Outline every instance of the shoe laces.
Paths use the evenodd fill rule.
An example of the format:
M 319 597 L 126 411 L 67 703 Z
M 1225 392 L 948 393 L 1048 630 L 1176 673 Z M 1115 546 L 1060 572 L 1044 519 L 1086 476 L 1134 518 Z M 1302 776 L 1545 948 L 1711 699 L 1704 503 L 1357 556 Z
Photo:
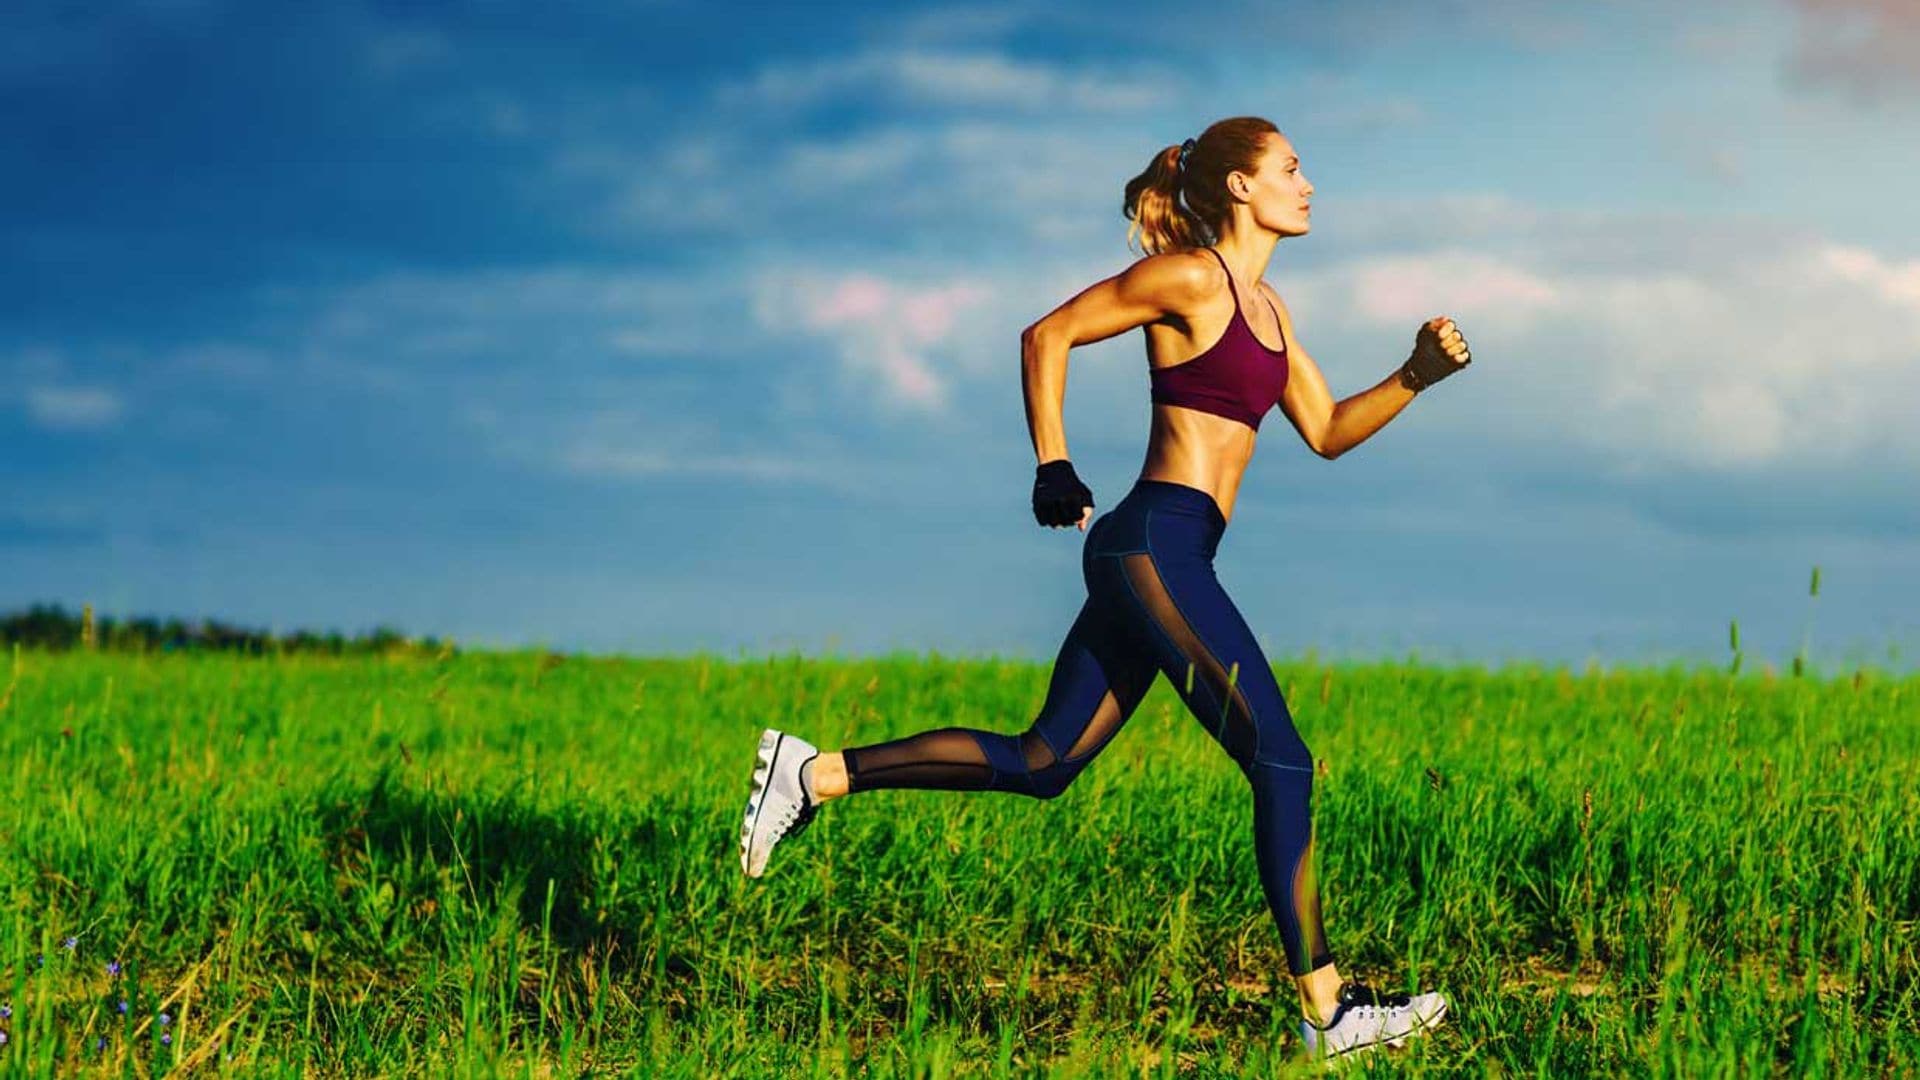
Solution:
M 815 816 L 818 805 L 807 799 L 803 792 L 800 798 L 783 808 L 779 824 L 779 835 L 785 838 L 791 838 L 804 832 Z

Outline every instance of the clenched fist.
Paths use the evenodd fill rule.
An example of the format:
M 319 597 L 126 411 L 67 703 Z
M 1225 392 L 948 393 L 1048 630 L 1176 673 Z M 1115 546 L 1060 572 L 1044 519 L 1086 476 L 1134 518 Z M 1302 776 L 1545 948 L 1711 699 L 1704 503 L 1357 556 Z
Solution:
M 1470 350 L 1457 327 L 1449 317 L 1440 316 L 1426 322 L 1417 333 L 1413 351 L 1400 370 L 1401 383 L 1409 389 L 1417 392 L 1445 378 L 1471 362 Z
M 1077 476 L 1069 460 L 1062 458 L 1038 465 L 1032 495 L 1032 506 L 1037 522 L 1050 527 L 1077 526 L 1084 530 L 1094 502 L 1091 492 Z

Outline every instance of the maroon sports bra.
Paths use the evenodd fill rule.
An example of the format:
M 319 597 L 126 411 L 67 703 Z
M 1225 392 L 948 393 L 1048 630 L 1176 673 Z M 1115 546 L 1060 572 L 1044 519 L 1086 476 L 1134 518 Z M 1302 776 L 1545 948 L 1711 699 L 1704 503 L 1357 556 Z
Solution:
M 1270 350 L 1259 341 L 1242 314 L 1232 276 L 1218 250 L 1208 247 L 1226 271 L 1234 302 L 1234 314 L 1221 338 L 1206 350 L 1184 362 L 1166 367 L 1150 368 L 1151 399 L 1154 403 L 1178 406 L 1211 413 L 1244 423 L 1257 431 L 1263 417 L 1280 399 L 1287 381 L 1289 367 L 1284 341 L 1280 350 Z

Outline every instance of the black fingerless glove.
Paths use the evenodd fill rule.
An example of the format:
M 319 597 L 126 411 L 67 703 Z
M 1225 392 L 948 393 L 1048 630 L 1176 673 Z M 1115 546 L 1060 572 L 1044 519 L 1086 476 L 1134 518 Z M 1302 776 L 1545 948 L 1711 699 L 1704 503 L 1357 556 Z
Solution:
M 1400 368 L 1399 374 L 1402 385 L 1410 390 L 1418 392 L 1449 376 L 1471 362 L 1470 351 L 1465 359 L 1456 363 L 1440 343 L 1439 335 L 1424 327 L 1417 335 L 1413 352 Z
M 1091 492 L 1077 476 L 1069 460 L 1059 459 L 1040 464 L 1037 468 L 1032 497 L 1033 511 L 1039 524 L 1047 526 L 1076 525 L 1082 517 L 1084 508 L 1095 505 Z

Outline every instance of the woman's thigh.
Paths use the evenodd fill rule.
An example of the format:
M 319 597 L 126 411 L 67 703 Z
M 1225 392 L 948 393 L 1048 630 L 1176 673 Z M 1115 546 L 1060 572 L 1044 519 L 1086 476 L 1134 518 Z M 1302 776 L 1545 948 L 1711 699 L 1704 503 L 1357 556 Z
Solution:
M 1210 562 L 1174 535 L 1167 544 L 1148 544 L 1148 550 L 1098 554 L 1088 560 L 1089 585 L 1109 611 L 1116 613 L 1122 628 L 1170 680 L 1190 711 L 1244 770 L 1255 763 L 1312 769 L 1311 755 L 1296 729 L 1272 669 L 1246 621 L 1216 578 Z M 1172 520 L 1166 528 L 1176 531 L 1188 528 L 1188 522 Z
M 1099 597 L 1088 597 L 1064 640 L 1053 665 L 1047 696 L 1028 733 L 1039 735 L 1045 743 L 1025 745 L 1029 768 L 1042 768 L 1056 761 L 1082 765 L 1103 748 L 1137 708 L 1159 671 L 1156 657 L 1125 630 L 1125 615 L 1111 610 Z

